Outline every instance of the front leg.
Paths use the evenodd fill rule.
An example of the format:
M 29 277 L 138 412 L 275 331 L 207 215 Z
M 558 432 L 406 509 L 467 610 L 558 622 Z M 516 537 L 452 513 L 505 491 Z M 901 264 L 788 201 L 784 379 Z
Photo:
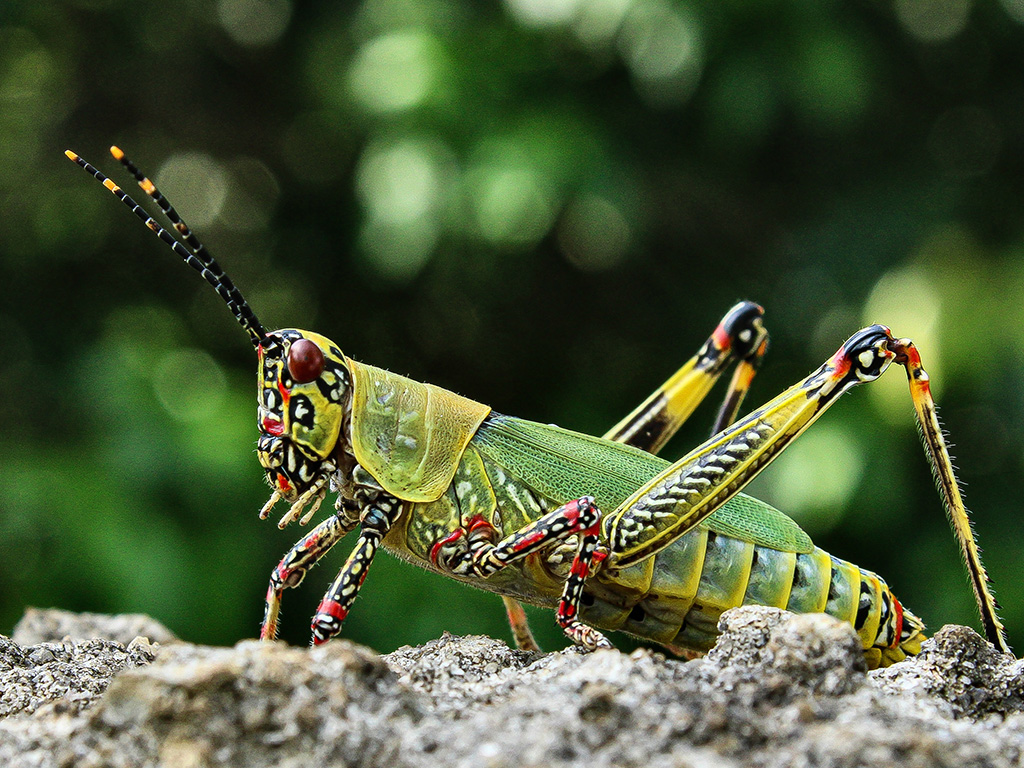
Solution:
M 296 587 L 301 583 L 307 572 L 337 544 L 357 523 L 358 517 L 351 515 L 351 510 L 340 510 L 324 521 L 292 547 L 279 563 L 272 573 L 266 598 L 264 618 L 260 635 L 261 640 L 273 640 L 277 637 L 278 620 L 283 591 L 287 588 Z
M 312 645 L 321 645 L 340 632 L 343 621 L 347 616 L 365 578 L 376 551 L 388 532 L 401 515 L 403 504 L 399 499 L 381 490 L 365 507 L 360 517 L 360 533 L 356 544 L 319 606 L 312 622 Z

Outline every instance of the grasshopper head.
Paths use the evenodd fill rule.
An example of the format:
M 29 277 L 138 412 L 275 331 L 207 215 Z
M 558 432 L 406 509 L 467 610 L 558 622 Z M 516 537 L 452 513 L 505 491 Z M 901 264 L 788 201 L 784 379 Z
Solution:
M 258 442 L 258 457 L 267 474 L 270 485 L 287 500 L 293 501 L 323 473 L 322 465 L 333 453 L 339 438 L 350 388 L 350 376 L 343 355 L 337 345 L 319 334 L 295 329 L 286 329 L 266 334 L 258 346 L 259 365 L 258 382 L 258 425 L 261 433 Z
M 337 345 L 318 334 L 292 329 L 268 333 L 235 284 L 156 187 L 117 147 L 110 147 L 111 154 L 123 165 L 160 209 L 172 226 L 174 234 L 160 226 L 122 189 L 74 152 L 67 151 L 66 155 L 98 180 L 136 215 L 189 266 L 195 270 L 213 287 L 248 335 L 259 356 L 259 424 L 258 457 L 275 492 L 263 513 L 280 497 L 295 502 L 307 491 L 318 492 L 322 500 L 324 486 L 335 466 L 332 458 L 340 433 L 350 391 L 350 376 L 345 359 Z

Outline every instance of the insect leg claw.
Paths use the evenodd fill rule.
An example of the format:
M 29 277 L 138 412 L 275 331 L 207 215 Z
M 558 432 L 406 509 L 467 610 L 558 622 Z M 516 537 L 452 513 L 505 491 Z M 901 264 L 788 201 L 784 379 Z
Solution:
M 578 621 L 575 621 L 564 627 L 565 634 L 576 644 L 589 650 L 606 649 L 611 649 L 615 646 L 600 632 L 593 628 Z
M 309 510 L 303 515 L 299 522 L 303 526 L 307 525 L 311 520 L 319 508 L 325 497 L 325 492 L 322 488 L 318 496 L 313 501 L 313 503 Z

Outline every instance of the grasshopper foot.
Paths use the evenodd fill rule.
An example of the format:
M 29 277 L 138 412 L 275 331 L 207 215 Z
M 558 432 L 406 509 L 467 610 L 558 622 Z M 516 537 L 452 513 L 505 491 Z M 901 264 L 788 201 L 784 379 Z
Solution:
M 572 621 L 563 627 L 565 633 L 574 643 L 583 647 L 589 650 L 606 649 L 610 649 L 614 647 L 610 641 L 599 631 L 578 621 Z
M 311 625 L 312 632 L 311 645 L 320 646 L 341 632 L 342 623 L 347 615 L 348 611 L 336 601 L 325 599 L 320 605 Z

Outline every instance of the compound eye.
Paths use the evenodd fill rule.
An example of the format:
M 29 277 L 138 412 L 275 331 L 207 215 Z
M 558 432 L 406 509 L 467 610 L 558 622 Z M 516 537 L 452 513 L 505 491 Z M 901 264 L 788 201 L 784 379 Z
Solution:
M 300 383 L 308 383 L 314 381 L 323 373 L 325 366 L 325 360 L 323 352 L 315 343 L 307 339 L 299 339 L 291 344 L 288 354 L 288 370 L 295 382 Z

